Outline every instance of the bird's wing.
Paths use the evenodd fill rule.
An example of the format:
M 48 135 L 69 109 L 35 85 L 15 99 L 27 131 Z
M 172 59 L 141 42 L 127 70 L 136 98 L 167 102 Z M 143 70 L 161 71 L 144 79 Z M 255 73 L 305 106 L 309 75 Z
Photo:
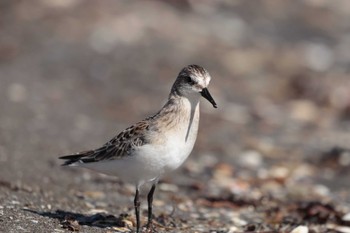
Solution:
M 62 165 L 69 165 L 78 162 L 85 163 L 98 162 L 104 160 L 112 160 L 121 158 L 126 156 L 130 156 L 135 149 L 147 143 L 147 139 L 144 134 L 150 129 L 150 122 L 146 119 L 126 129 L 119 134 L 101 147 L 97 149 L 93 150 L 86 151 L 70 155 L 59 157 L 59 158 L 67 161 Z

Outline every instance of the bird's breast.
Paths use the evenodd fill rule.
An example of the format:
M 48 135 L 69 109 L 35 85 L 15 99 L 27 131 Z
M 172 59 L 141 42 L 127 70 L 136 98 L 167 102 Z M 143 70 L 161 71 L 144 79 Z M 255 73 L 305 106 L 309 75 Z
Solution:
M 197 104 L 196 108 L 184 115 L 182 119 L 177 119 L 178 123 L 172 129 L 167 131 L 164 135 L 164 146 L 165 150 L 164 157 L 166 160 L 166 170 L 173 170 L 179 167 L 186 159 L 190 154 L 194 146 L 197 137 L 199 120 L 199 107 Z

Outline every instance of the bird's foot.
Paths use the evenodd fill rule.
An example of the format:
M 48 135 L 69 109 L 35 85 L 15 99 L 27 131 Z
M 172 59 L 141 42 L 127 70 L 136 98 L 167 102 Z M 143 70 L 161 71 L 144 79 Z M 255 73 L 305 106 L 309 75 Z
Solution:
M 147 223 L 146 228 L 146 233 L 151 233 L 156 232 L 155 227 L 156 226 L 154 226 L 152 221 L 151 221 Z

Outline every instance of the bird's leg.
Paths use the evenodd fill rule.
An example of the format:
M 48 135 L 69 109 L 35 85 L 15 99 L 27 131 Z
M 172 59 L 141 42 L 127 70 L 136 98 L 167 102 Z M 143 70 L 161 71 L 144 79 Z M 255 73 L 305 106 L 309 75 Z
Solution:
M 136 233 L 140 233 L 140 208 L 139 193 L 139 189 L 140 188 L 136 187 L 136 192 L 134 200 L 135 213 L 136 217 Z
M 152 225 L 152 219 L 153 217 L 152 212 L 152 208 L 153 196 L 156 186 L 156 184 L 153 184 L 151 189 L 148 194 L 147 198 L 148 202 L 148 218 L 147 229 L 149 229 Z

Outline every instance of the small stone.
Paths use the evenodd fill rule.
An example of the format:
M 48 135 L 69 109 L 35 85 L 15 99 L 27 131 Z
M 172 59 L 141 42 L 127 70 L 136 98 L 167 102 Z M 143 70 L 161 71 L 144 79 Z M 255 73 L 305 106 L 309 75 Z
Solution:
M 171 184 L 166 183 L 163 183 L 159 184 L 159 190 L 170 192 L 177 192 L 179 190 L 178 187 L 178 186 Z
M 311 176 L 315 174 L 315 169 L 314 167 L 307 164 L 299 164 L 292 172 L 292 176 L 294 180 L 302 179 L 306 177 Z
M 327 70 L 331 67 L 334 62 L 334 56 L 333 52 L 326 44 L 320 43 L 307 43 L 305 46 L 305 62 L 307 67 L 315 71 L 322 72 Z
M 95 208 L 95 204 L 94 206 L 93 204 L 89 202 L 85 202 L 86 207 L 91 208 L 91 209 Z
M 299 226 L 295 228 L 290 232 L 293 233 L 308 233 L 309 231 L 307 226 Z
M 289 171 L 290 170 L 285 167 L 275 167 L 271 169 L 269 173 L 270 176 L 277 179 L 284 179 L 288 176 L 289 172 Z
M 112 227 L 112 229 L 118 232 L 128 232 L 131 230 L 125 227 Z M 113 231 L 107 231 L 110 232 L 115 232 Z
M 239 232 L 239 228 L 234 226 L 232 226 L 228 229 L 228 233 L 230 233 Z
M 350 233 L 350 227 L 343 226 L 339 226 L 331 224 L 327 225 L 327 228 L 330 229 L 337 231 L 335 232 L 344 233 Z
M 214 168 L 214 176 L 216 179 L 220 179 L 224 177 L 232 177 L 233 175 L 233 167 L 231 165 L 224 163 L 218 163 Z
M 348 214 L 345 214 L 342 218 L 343 221 L 350 222 L 350 213 L 346 213 Z
M 292 119 L 302 122 L 306 122 L 306 123 L 310 122 L 314 122 L 317 118 L 319 116 L 317 107 L 316 106 L 314 103 L 308 100 L 299 100 L 291 102 L 290 107 L 290 115 Z
M 88 198 L 95 199 L 101 199 L 105 197 L 105 194 L 103 192 L 99 191 L 87 191 L 83 193 L 84 196 Z
M 97 209 L 93 208 L 95 209 L 90 209 L 87 213 L 92 215 L 100 213 L 106 213 L 108 212 L 104 209 L 102 209 L 98 208 L 100 209 L 95 208 Z
M 323 185 L 317 184 L 319 185 L 315 185 L 314 189 L 315 193 L 316 193 L 322 196 L 327 196 L 331 193 L 330 192 L 329 188 Z
M 11 204 L 16 205 L 20 204 L 20 202 L 15 200 L 13 200 L 12 199 Z
M 163 206 L 167 204 L 162 200 L 154 200 L 153 203 L 154 206 Z
M 66 232 L 64 230 L 58 229 L 54 229 L 54 232 Z
M 232 217 L 232 221 L 234 225 L 240 226 L 244 226 L 248 224 L 247 221 L 243 220 L 243 219 L 236 217 L 234 217 L 233 219 Z
M 256 151 L 252 150 L 250 150 L 242 153 L 239 158 L 239 161 L 238 161 L 241 166 L 252 168 L 256 168 L 260 166 L 261 166 L 262 162 L 262 157 L 260 153 Z

